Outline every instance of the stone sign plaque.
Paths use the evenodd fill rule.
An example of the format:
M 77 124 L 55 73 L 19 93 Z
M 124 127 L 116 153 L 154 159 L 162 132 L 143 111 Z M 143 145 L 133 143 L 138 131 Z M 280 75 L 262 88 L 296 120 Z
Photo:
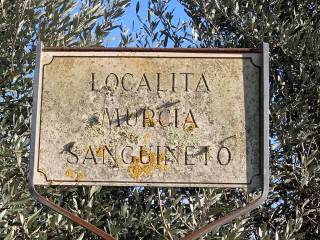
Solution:
M 261 186 L 262 173 L 261 158 L 262 119 L 261 107 L 263 99 L 262 82 L 262 54 L 258 52 L 219 53 L 190 51 L 148 51 L 138 50 L 118 51 L 106 49 L 102 51 L 57 50 L 43 49 L 38 58 L 38 72 L 35 84 L 32 147 L 32 160 L 33 181 L 35 185 L 95 185 L 126 186 L 257 187 Z

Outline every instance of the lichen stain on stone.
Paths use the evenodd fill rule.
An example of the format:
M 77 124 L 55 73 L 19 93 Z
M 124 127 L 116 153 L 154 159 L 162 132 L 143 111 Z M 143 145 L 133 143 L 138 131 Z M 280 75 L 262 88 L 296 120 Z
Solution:
M 143 136 L 144 144 L 148 144 L 150 141 L 150 134 L 149 133 L 145 133 Z
M 72 170 L 74 169 L 68 168 L 65 173 L 66 176 L 73 178 L 75 177 L 75 172 Z
M 128 168 L 129 175 L 134 179 L 137 180 L 150 176 L 155 170 L 160 170 L 158 171 L 164 172 L 169 170 L 169 166 L 165 164 L 165 159 L 166 157 L 164 152 L 160 152 L 159 157 L 159 164 L 157 161 L 157 155 L 156 153 L 151 151 L 149 152 L 145 150 L 142 150 L 141 155 L 143 157 L 147 157 L 148 159 L 148 163 L 142 163 L 140 157 L 134 156 L 132 157 L 132 161 Z
M 192 117 L 190 117 L 192 116 L 188 114 L 188 115 L 185 121 L 185 125 L 183 126 L 183 130 L 186 132 L 191 132 L 197 127 Z
M 154 127 L 156 126 L 156 122 L 151 113 L 149 112 L 145 112 L 145 116 L 144 123 L 146 127 Z
M 92 115 L 92 117 L 91 115 L 87 121 L 87 123 L 89 127 L 93 127 L 94 125 L 98 125 L 100 123 L 99 120 L 98 116 L 94 115 Z
M 82 171 L 79 171 L 78 173 L 77 171 L 77 175 L 75 180 L 78 181 L 80 181 L 84 179 L 85 177 L 84 173 Z
M 66 172 L 65 173 L 66 176 L 72 178 L 77 181 L 83 180 L 85 177 L 84 173 L 81 171 L 75 172 L 77 171 L 75 171 L 71 168 L 67 168 Z
M 186 132 L 192 132 L 194 130 L 195 126 L 193 125 L 188 125 L 190 126 L 186 126 L 182 129 Z
M 96 156 L 102 158 L 104 155 L 104 145 L 100 145 L 98 149 L 96 151 Z

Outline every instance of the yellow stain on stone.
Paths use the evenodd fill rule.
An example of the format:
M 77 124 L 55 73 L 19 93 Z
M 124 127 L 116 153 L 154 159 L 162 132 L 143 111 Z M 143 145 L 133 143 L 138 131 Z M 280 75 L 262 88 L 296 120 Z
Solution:
M 183 130 L 187 132 L 192 132 L 194 130 L 195 126 L 194 123 L 193 125 L 185 126 Z
M 65 171 L 65 175 L 71 178 L 72 178 L 77 181 L 83 180 L 85 177 L 84 173 L 81 171 L 75 172 L 77 171 L 75 171 L 71 168 L 67 168 L 66 173 Z
M 195 121 L 194 123 L 194 118 L 193 120 L 192 115 L 188 114 L 187 119 L 186 117 L 185 123 L 183 127 L 184 131 L 188 132 L 192 132 L 194 129 L 195 128 L 197 127 Z
M 76 180 L 79 181 L 84 179 L 85 177 L 84 173 L 82 171 L 78 171 L 80 172 L 77 172 Z
M 102 145 L 100 145 L 98 149 L 96 151 L 96 156 L 101 158 L 102 157 L 104 156 L 104 146 Z
M 76 176 L 75 172 L 72 170 L 74 169 L 68 168 L 65 173 L 66 176 L 73 178 Z
M 155 170 L 163 171 L 167 171 L 169 168 L 169 166 L 165 164 L 165 157 L 166 157 L 164 152 L 160 152 L 159 157 L 159 164 L 157 161 L 157 155 L 156 153 L 151 151 L 149 153 L 147 150 L 143 149 L 141 152 L 141 156 L 144 157 L 148 157 L 148 163 L 142 163 L 140 157 L 134 156 L 132 157 L 132 161 L 128 168 L 129 173 L 132 178 L 136 180 L 139 180 L 145 177 L 147 177 L 151 175 Z
M 150 141 L 150 134 L 149 133 L 145 133 L 143 137 L 144 143 L 144 144 L 148 144 Z
M 147 128 L 147 126 L 154 127 L 155 127 L 156 123 L 156 122 L 151 113 L 150 112 L 146 112 L 145 115 L 144 123 Z

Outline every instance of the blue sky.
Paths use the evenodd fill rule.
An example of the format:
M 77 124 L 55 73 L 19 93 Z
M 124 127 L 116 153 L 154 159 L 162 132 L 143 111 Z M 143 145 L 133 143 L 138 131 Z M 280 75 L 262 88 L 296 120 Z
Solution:
M 135 32 L 141 27 L 141 23 L 140 25 L 138 19 L 136 16 L 136 7 L 138 0 L 132 0 L 130 5 L 126 10 L 125 14 L 120 20 L 125 27 L 131 32 Z M 169 10 L 175 9 L 174 10 L 174 22 L 180 20 L 178 19 L 187 21 L 189 17 L 187 15 L 184 11 L 184 7 L 180 4 L 178 0 L 171 0 L 169 6 Z M 107 38 L 105 44 L 109 47 L 117 47 L 121 39 L 119 30 L 116 30 L 111 33 Z M 139 0 L 140 4 L 140 8 L 139 12 L 143 20 L 144 19 L 145 19 L 147 15 L 148 4 L 148 0 Z M 134 29 L 132 29 L 133 23 L 134 21 Z

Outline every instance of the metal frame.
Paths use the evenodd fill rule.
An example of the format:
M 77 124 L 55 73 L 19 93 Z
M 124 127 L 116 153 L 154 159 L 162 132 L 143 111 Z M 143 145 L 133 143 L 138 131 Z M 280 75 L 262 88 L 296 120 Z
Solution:
M 262 53 L 263 61 L 263 107 L 263 113 L 262 125 L 263 127 L 262 132 L 263 136 L 262 143 L 263 152 L 262 150 L 263 158 L 263 185 L 262 194 L 256 199 L 245 207 L 234 210 L 228 214 L 191 233 L 185 237 L 180 240 L 193 240 L 198 238 L 204 234 L 208 233 L 216 229 L 225 224 L 230 222 L 236 218 L 246 214 L 263 204 L 267 198 L 269 190 L 269 44 L 263 43 L 262 47 L 263 51 Z
M 82 226 L 95 234 L 103 239 L 108 240 L 116 240 L 112 236 L 88 222 L 79 217 L 56 204 L 52 202 L 38 193 L 34 184 L 33 178 L 34 178 L 33 174 L 34 168 L 34 160 L 30 160 L 29 174 L 28 178 L 29 178 L 28 186 L 33 198 L 41 203 L 46 206 L 60 214 L 61 214 L 68 218 L 72 221 Z M 36 137 L 36 133 L 35 128 L 36 130 L 37 114 L 38 114 L 37 109 L 37 103 L 38 99 L 37 97 L 39 93 L 39 85 L 38 87 L 39 79 L 39 75 L 41 59 L 41 53 L 43 46 L 41 42 L 37 43 L 36 56 L 36 65 L 35 78 L 33 88 L 34 93 L 32 113 L 32 121 L 31 144 L 31 150 L 35 145 Z M 31 151 L 31 159 L 34 159 L 34 151 Z
M 263 42 L 262 49 L 249 49 L 251 48 L 242 49 L 160 49 L 118 48 L 107 48 L 108 51 L 125 51 L 146 52 L 150 51 L 173 52 L 198 52 L 233 53 L 262 53 L 263 61 L 263 74 L 262 111 L 262 124 L 261 135 L 263 136 L 262 141 L 262 148 L 263 184 L 262 194 L 256 199 L 243 208 L 234 210 L 228 214 L 189 234 L 180 240 L 193 240 L 198 238 L 205 234 L 210 232 L 231 221 L 238 217 L 247 213 L 260 206 L 267 198 L 269 190 L 269 44 Z M 34 199 L 58 213 L 63 215 L 72 221 L 82 226 L 103 239 L 108 240 L 116 240 L 111 235 L 93 225 L 49 200 L 38 193 L 34 184 L 33 178 L 34 164 L 34 152 L 31 151 L 31 158 L 29 170 L 29 189 Z M 33 88 L 34 92 L 32 115 L 31 150 L 35 145 L 36 133 L 36 126 L 38 110 L 37 108 L 39 75 L 41 59 L 41 51 L 74 51 L 74 48 L 44 48 L 41 42 L 37 44 L 36 57 L 36 64 L 35 79 Z M 75 50 L 77 51 L 106 51 L 106 48 L 101 48 L 81 48 Z

